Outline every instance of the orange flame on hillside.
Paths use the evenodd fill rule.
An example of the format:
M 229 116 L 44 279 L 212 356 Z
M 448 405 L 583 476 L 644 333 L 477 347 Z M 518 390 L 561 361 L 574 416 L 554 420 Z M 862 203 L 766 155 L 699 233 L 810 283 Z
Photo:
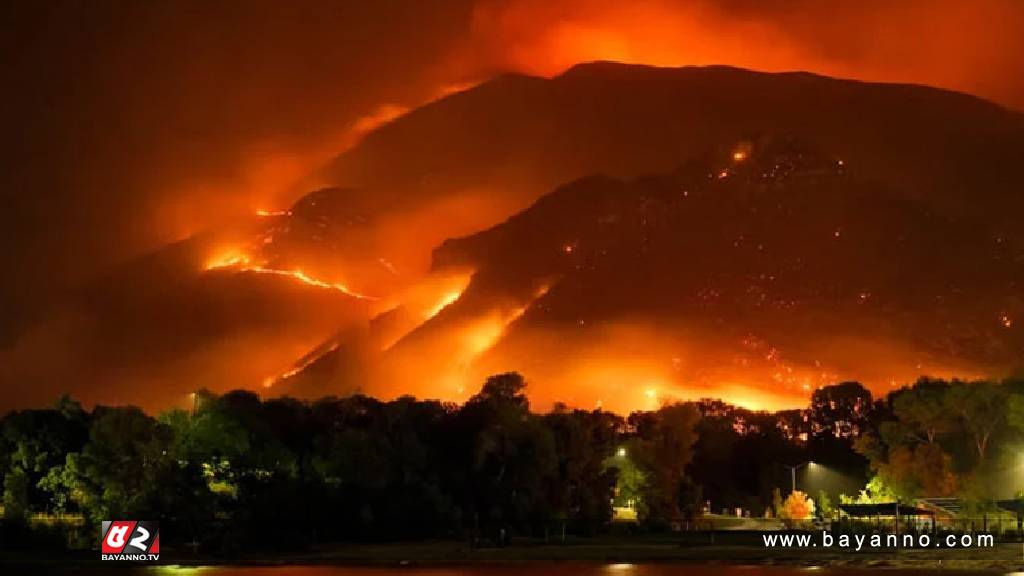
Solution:
M 338 343 L 336 342 L 325 349 L 322 347 L 308 354 L 295 363 L 292 368 L 278 375 L 265 378 L 262 383 L 263 388 L 270 388 L 279 382 L 295 376 L 324 356 L 338 349 Z
M 256 215 L 260 217 L 268 217 L 287 216 L 291 216 L 291 210 L 274 210 L 256 209 Z
M 430 310 L 428 310 L 425 316 L 425 320 L 429 320 L 438 314 L 442 310 L 458 300 L 462 293 L 465 286 L 460 289 L 451 290 L 441 295 L 441 297 Z
M 208 261 L 205 267 L 207 271 L 226 269 L 233 269 L 238 272 L 244 272 L 273 275 L 292 278 L 308 285 L 326 289 L 336 290 L 357 299 L 374 301 L 379 299 L 378 297 L 360 293 L 350 288 L 345 283 L 327 281 L 312 277 L 302 270 L 289 270 L 272 268 L 261 265 L 252 264 L 252 258 L 245 253 L 235 250 L 231 250 L 223 254 L 215 257 Z
M 474 389 L 479 378 L 476 372 L 476 365 L 482 356 L 497 345 L 513 323 L 517 321 L 533 304 L 547 293 L 550 286 L 542 285 L 534 293 L 528 302 L 512 307 L 499 307 L 482 316 L 469 321 L 451 337 L 448 344 L 450 348 L 447 365 L 439 379 L 443 388 L 456 393 L 456 397 L 462 396 L 469 389 Z

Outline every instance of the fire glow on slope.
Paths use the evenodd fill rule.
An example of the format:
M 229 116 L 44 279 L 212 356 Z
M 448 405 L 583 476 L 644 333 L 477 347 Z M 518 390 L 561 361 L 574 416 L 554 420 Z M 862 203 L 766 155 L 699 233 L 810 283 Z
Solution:
M 383 308 L 384 313 L 398 314 L 398 318 L 393 325 L 379 334 L 377 348 L 384 353 L 404 337 L 439 314 L 443 310 L 458 300 L 468 285 L 472 276 L 471 271 L 444 274 L 431 274 L 407 288 L 395 299 L 387 303 Z
M 259 217 L 272 217 L 287 216 L 291 216 L 291 211 L 287 210 L 273 210 L 257 209 L 255 213 Z
M 763 366 L 754 366 L 723 356 L 717 344 L 710 344 L 702 337 L 654 326 L 652 321 L 622 320 L 611 322 L 580 325 L 575 335 L 565 333 L 568 328 L 532 328 L 511 334 L 482 358 L 477 365 L 477 377 L 512 367 L 521 370 L 531 383 L 531 400 L 540 408 L 559 403 L 587 409 L 600 408 L 622 413 L 655 409 L 666 403 L 714 396 L 750 409 L 775 409 L 803 405 L 809 392 L 800 389 L 769 384 Z M 796 374 L 805 375 L 804 369 L 795 369 Z
M 838 336 L 812 347 L 793 346 L 791 342 L 771 342 L 748 335 L 740 338 L 716 334 L 704 328 L 685 329 L 649 318 L 632 317 L 570 326 L 531 322 L 506 330 L 499 342 L 474 361 L 467 390 L 471 394 L 488 375 L 513 370 L 521 372 L 531 384 L 529 393 L 532 404 L 542 411 L 557 403 L 587 409 L 600 408 L 620 413 L 653 409 L 667 403 L 713 397 L 753 410 L 776 410 L 806 407 L 809 396 L 819 388 L 845 381 L 860 381 L 879 396 L 926 375 L 941 378 L 980 378 L 985 376 L 967 366 L 951 365 L 890 338 L 864 337 L 860 335 Z M 918 364 L 906 362 L 912 357 Z
M 270 388 L 279 382 L 292 377 L 298 374 L 322 357 L 337 350 L 339 345 L 336 341 L 328 346 L 319 348 L 308 354 L 295 363 L 292 368 L 276 376 L 269 376 L 263 380 L 262 385 L 265 388 Z
M 546 284 L 522 300 L 492 304 L 464 317 L 459 303 L 474 274 L 468 271 L 433 273 L 394 296 L 374 302 L 372 307 L 392 318 L 373 346 L 384 355 L 370 361 L 380 363 L 365 384 L 369 393 L 386 397 L 412 393 L 418 397 L 460 401 L 474 393 L 487 375 L 510 370 L 521 371 L 531 383 L 531 399 L 541 411 L 558 402 L 585 408 L 603 408 L 622 413 L 656 408 L 668 402 L 714 397 L 752 409 L 774 410 L 802 406 L 815 389 L 847 379 L 861 380 L 875 391 L 911 382 L 923 373 L 939 376 L 967 375 L 962 367 L 945 367 L 927 363 L 912 370 L 896 370 L 902 357 L 915 354 L 913 350 L 899 350 L 895 344 L 847 342 L 835 348 L 851 352 L 840 356 L 823 349 L 821 360 L 792 358 L 780 350 L 781 346 L 751 335 L 734 342 L 719 342 L 653 329 L 647 320 L 593 327 L 580 325 L 580 335 L 566 334 L 565 330 L 517 335 L 509 344 L 510 327 L 549 291 Z M 207 270 L 232 270 L 285 276 L 313 286 L 354 295 L 346 286 L 310 277 L 304 273 L 266 268 L 239 250 L 228 250 L 207 262 Z M 297 375 L 324 355 L 338 350 L 338 341 L 319 346 L 261 383 L 266 389 Z M 409 347 L 395 345 L 422 328 L 429 336 Z M 855 359 L 865 356 L 878 360 L 868 368 Z
M 458 300 L 471 278 L 471 272 L 456 272 L 445 274 L 434 274 L 420 281 L 408 288 L 397 298 L 377 302 L 376 307 L 381 314 L 388 315 L 402 313 L 395 323 L 377 335 L 378 348 L 383 352 L 415 328 L 430 320 L 446 307 Z M 318 360 L 337 351 L 343 345 L 337 336 L 333 336 L 292 364 L 290 368 L 276 375 L 267 377 L 262 381 L 263 388 L 268 388 L 299 374 Z
M 474 361 L 481 355 L 492 348 L 502 337 L 510 325 L 521 317 L 533 303 L 542 298 L 548 291 L 550 286 L 542 285 L 535 291 L 531 300 L 524 304 L 508 309 L 499 309 L 471 324 L 463 335 L 463 345 L 460 349 L 468 356 L 467 361 Z
M 454 391 L 456 399 L 462 399 L 468 391 L 475 391 L 480 376 L 475 369 L 477 361 L 500 341 L 510 326 L 524 314 L 532 304 L 543 297 L 549 289 L 549 285 L 541 285 L 528 302 L 516 306 L 498 307 L 481 316 L 464 323 L 449 338 L 451 349 L 450 355 L 442 373 L 438 380 L 448 396 Z
M 216 257 L 208 262 L 205 268 L 207 271 L 218 270 L 233 270 L 240 272 L 275 275 L 294 279 L 308 285 L 326 289 L 336 290 L 346 295 L 362 300 L 375 301 L 377 297 L 360 293 L 351 289 L 343 283 L 322 280 L 313 277 L 301 270 L 285 270 L 267 267 L 260 264 L 254 264 L 251 258 L 244 253 L 236 250 L 231 250 Z
M 384 396 L 397 396 L 406 394 L 459 402 L 476 391 L 482 381 L 477 361 L 498 344 L 509 329 L 535 302 L 547 293 L 548 285 L 542 285 L 526 297 L 493 302 L 485 305 L 467 304 L 452 291 L 440 293 L 440 298 L 433 307 L 425 308 L 426 318 L 384 351 L 384 355 L 377 368 L 377 392 Z

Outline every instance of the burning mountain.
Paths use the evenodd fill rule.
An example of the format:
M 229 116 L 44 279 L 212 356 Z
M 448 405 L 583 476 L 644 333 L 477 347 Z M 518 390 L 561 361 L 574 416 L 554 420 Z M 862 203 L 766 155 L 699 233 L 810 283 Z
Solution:
M 241 255 L 279 271 L 300 271 L 344 285 L 359 294 L 386 298 L 406 288 L 430 267 L 430 250 L 448 238 L 470 234 L 499 223 L 555 187 L 584 175 L 601 174 L 626 179 L 669 171 L 710 151 L 730 150 L 749 139 L 780 135 L 816 145 L 857 166 L 861 177 L 887 183 L 894 194 L 923 201 L 933 209 L 977 220 L 987 227 L 1015 227 L 1015 215 L 1024 202 L 1015 190 L 1017 168 L 1024 160 L 1024 118 L 971 96 L 923 87 L 843 81 L 804 73 L 766 74 L 726 67 L 659 68 L 609 63 L 582 64 L 552 79 L 509 74 L 438 100 L 375 128 L 358 145 L 306 179 L 306 186 L 317 190 L 300 198 L 291 207 L 260 210 L 259 229 L 244 242 L 227 245 L 209 256 L 215 264 Z
M 434 273 L 470 268 L 476 271 L 462 296 L 381 355 L 376 393 L 392 390 L 457 399 L 473 392 L 472 384 L 489 373 L 517 368 L 535 379 L 534 397 L 543 404 L 558 401 L 628 410 L 654 405 L 666 398 L 714 395 L 758 408 L 797 404 L 815 387 L 846 379 L 861 379 L 880 392 L 924 374 L 965 377 L 1002 374 L 1019 368 L 1024 338 L 1013 320 L 1024 314 L 1020 290 L 1024 277 L 1024 234 L 978 227 L 864 176 L 843 157 L 791 138 L 774 136 L 737 142 L 734 147 L 686 163 L 670 174 L 625 180 L 593 175 L 562 186 L 507 222 L 472 236 L 446 242 L 434 252 Z
M 1019 354 L 1019 285 L 1024 246 L 1019 230 L 1024 117 L 973 97 L 924 87 L 843 81 L 803 73 L 767 74 L 723 67 L 669 69 L 600 63 L 577 66 L 552 80 L 510 74 L 443 98 L 381 126 L 306 182 L 313 191 L 288 207 L 268 207 L 230 229 L 209 232 L 136 261 L 97 282 L 2 359 L 4 383 L 48 395 L 73 377 L 98 400 L 122 399 L 158 408 L 202 385 L 216 390 L 264 384 L 289 393 L 364 392 L 459 398 L 486 373 L 517 368 L 534 381 L 536 399 L 625 409 L 654 405 L 669 396 L 715 395 L 761 407 L 795 403 L 817 385 L 842 378 L 862 378 L 878 390 L 924 373 L 970 376 L 1011 371 Z
M 98 396 L 83 395 L 90 401 L 101 398 L 108 402 L 131 402 L 155 409 L 186 402 L 188 389 L 258 385 L 267 375 L 283 370 L 320 341 L 351 322 L 364 322 L 370 313 L 367 301 L 287 276 L 235 269 L 203 270 L 205 254 L 220 242 L 201 236 L 167 248 L 119 268 L 94 282 L 87 290 L 69 297 L 12 350 L 5 353 L 0 375 L 5 383 L 29 388 L 21 392 L 40 404 L 60 393 L 61 387 L 89 386 Z
M 431 219 L 421 232 L 438 241 L 495 224 L 562 183 L 596 172 L 626 179 L 669 170 L 710 150 L 731 149 L 736 143 L 760 135 L 783 134 L 816 144 L 856 165 L 863 176 L 889 183 L 896 194 L 925 199 L 932 205 L 960 213 L 968 211 L 985 220 L 1010 217 L 1004 208 L 1020 206 L 1022 200 L 1013 190 L 1024 153 L 1023 116 L 966 95 L 917 86 L 853 82 L 802 73 L 766 74 L 720 66 L 665 68 L 607 63 L 579 65 L 550 80 L 509 74 L 417 109 L 370 133 L 358 146 L 342 155 L 309 182 L 359 188 L 375 210 L 390 214 L 446 204 L 448 219 Z M 481 209 L 460 211 L 449 208 L 461 201 Z

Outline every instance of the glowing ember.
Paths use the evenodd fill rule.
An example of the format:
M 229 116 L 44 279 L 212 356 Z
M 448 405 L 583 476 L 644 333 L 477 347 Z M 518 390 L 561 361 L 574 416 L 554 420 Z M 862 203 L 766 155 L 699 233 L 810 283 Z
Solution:
M 263 388 L 270 388 L 276 383 L 287 379 L 296 375 L 325 355 L 338 349 L 338 344 L 334 344 L 326 349 L 321 349 L 320 353 L 311 353 L 301 359 L 292 368 L 277 376 L 272 376 L 265 378 L 262 382 Z
M 1000 317 L 1000 324 L 1005 328 L 1011 328 L 1013 325 L 1013 320 L 1006 314 L 1002 314 Z
M 379 300 L 374 296 L 362 294 L 351 289 L 343 283 L 325 281 L 310 276 L 301 270 L 285 270 L 266 267 L 262 265 L 253 265 L 250 257 L 237 251 L 233 251 L 214 258 L 207 262 L 205 269 L 209 271 L 221 269 L 234 269 L 239 272 L 247 272 L 261 274 L 267 274 L 292 278 L 309 285 L 327 289 L 333 289 L 352 297 L 364 300 Z
M 345 294 L 359 299 L 368 300 L 377 300 L 377 297 L 359 293 L 352 290 L 344 284 L 340 283 L 334 283 L 320 280 L 309 276 L 301 270 L 280 270 L 258 266 L 243 268 L 239 271 L 284 276 L 294 278 L 306 284 L 327 289 L 332 289 L 337 290 Z
M 462 289 L 458 289 L 456 290 L 452 290 L 444 294 L 434 307 L 427 311 L 425 316 L 425 320 L 432 318 L 438 314 L 442 310 L 459 299 L 462 293 Z
M 256 211 L 256 215 L 262 217 L 291 216 L 291 211 L 287 210 L 281 210 L 273 211 L 269 210 L 257 209 Z
M 392 274 L 398 277 L 400 274 L 394 264 L 385 258 L 380 257 L 376 260 L 383 266 Z
M 250 260 L 248 256 L 238 251 L 230 251 L 209 259 L 205 265 L 205 270 L 210 270 L 240 266 L 245 266 L 249 264 Z

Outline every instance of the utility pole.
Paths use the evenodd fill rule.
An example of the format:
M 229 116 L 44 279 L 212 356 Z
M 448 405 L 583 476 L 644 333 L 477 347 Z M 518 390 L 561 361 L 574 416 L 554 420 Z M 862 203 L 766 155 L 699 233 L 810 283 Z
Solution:
M 783 465 L 790 470 L 791 474 L 791 493 L 796 492 L 796 470 L 805 466 L 809 466 L 815 463 L 812 461 L 808 461 L 794 466 Z

